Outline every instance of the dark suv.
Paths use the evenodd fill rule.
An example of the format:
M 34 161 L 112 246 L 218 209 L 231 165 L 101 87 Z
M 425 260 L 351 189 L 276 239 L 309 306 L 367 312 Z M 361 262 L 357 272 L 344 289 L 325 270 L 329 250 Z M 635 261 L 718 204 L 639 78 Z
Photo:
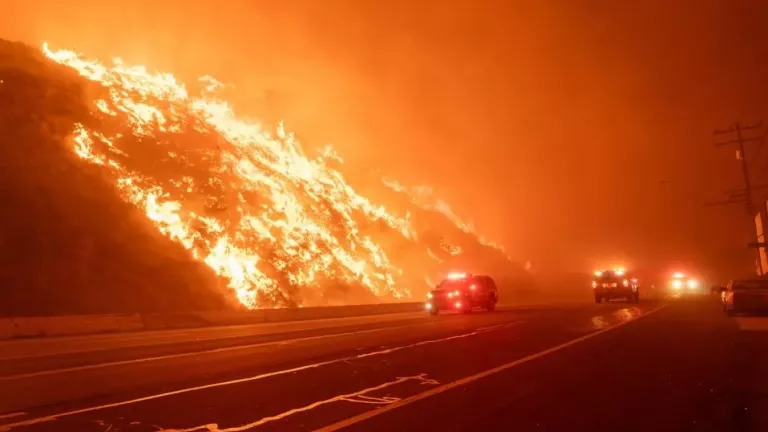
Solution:
M 629 302 L 634 303 L 639 302 L 639 286 L 637 280 L 623 271 L 618 270 L 597 271 L 592 282 L 592 286 L 595 300 L 596 303 L 602 303 L 603 300 L 607 301 L 618 298 L 622 298 Z
M 483 308 L 493 312 L 498 301 L 498 289 L 493 279 L 489 276 L 468 274 L 451 274 L 437 286 L 435 290 L 428 293 L 425 307 L 432 315 L 436 315 L 442 310 L 453 310 L 468 313 L 475 308 Z

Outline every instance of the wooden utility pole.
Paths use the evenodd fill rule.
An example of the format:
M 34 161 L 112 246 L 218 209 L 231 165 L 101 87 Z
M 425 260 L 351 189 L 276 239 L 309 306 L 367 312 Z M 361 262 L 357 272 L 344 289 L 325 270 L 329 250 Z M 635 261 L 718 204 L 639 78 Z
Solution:
M 745 151 L 745 143 L 751 141 L 759 141 L 759 138 L 744 138 L 743 132 L 760 128 L 763 124 L 759 123 L 751 126 L 742 126 L 739 122 L 735 122 L 730 128 L 723 130 L 715 130 L 714 135 L 735 134 L 736 138 L 728 141 L 715 143 L 716 146 L 722 146 L 735 144 L 738 146 L 737 153 L 737 158 L 741 163 L 741 168 L 745 189 L 746 210 L 750 216 L 754 216 L 755 210 L 751 181 L 749 171 L 749 167 Z
M 755 206 L 748 162 L 745 150 L 745 143 L 752 141 L 759 141 L 761 138 L 745 138 L 742 132 L 758 129 L 762 127 L 762 122 L 751 126 L 742 126 L 740 122 L 736 122 L 727 129 L 714 131 L 714 135 L 735 134 L 735 139 L 723 142 L 719 142 L 715 143 L 716 146 L 737 145 L 737 158 L 740 162 L 744 185 L 744 194 L 732 194 L 729 201 L 720 203 L 723 204 L 740 201 L 746 203 L 746 210 L 750 219 L 760 217 L 761 227 L 763 212 L 758 213 Z M 762 247 L 757 247 L 757 271 L 761 275 L 768 270 L 763 268 L 760 252 Z M 757 237 L 760 235 L 756 232 L 756 226 L 753 230 L 759 243 L 763 240 Z M 753 225 L 756 220 L 752 220 Z M 750 243 L 750 247 L 755 243 Z

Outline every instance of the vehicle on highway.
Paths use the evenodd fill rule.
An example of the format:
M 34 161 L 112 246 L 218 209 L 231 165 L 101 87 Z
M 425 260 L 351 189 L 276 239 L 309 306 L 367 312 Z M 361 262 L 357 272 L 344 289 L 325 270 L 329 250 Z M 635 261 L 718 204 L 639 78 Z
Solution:
M 594 273 L 594 278 L 592 282 L 592 286 L 595 302 L 600 303 L 619 298 L 625 299 L 627 302 L 635 303 L 639 302 L 639 284 L 638 279 L 631 276 L 623 269 L 619 268 L 614 270 L 599 270 Z
M 428 298 L 424 307 L 433 315 L 437 315 L 442 310 L 452 310 L 467 313 L 471 312 L 474 308 L 483 308 L 493 312 L 498 302 L 498 289 L 492 277 L 485 275 L 477 275 L 466 273 L 451 273 L 433 290 L 427 294 Z
M 758 279 L 746 279 L 744 280 L 733 280 L 728 283 L 722 295 L 723 310 L 730 316 L 742 313 L 764 313 L 768 312 L 768 280 Z
M 669 292 L 670 295 L 677 298 L 685 296 L 703 295 L 705 292 L 697 279 L 688 276 L 684 273 L 680 272 L 674 272 L 668 282 Z

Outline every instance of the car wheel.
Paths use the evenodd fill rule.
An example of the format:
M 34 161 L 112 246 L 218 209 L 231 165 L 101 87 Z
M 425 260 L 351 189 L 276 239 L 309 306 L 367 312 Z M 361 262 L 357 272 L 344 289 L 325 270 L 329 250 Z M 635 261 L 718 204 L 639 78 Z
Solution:
M 603 298 L 599 296 L 595 296 L 595 303 L 599 304 L 603 302 Z
M 732 317 L 736 315 L 736 310 L 732 309 L 726 309 L 726 314 L 727 316 Z
M 490 300 L 487 306 L 487 310 L 490 311 L 494 311 L 496 306 L 496 301 L 494 300 Z
M 435 308 L 433 308 L 429 310 L 429 314 L 432 316 L 437 316 L 439 313 L 439 309 Z

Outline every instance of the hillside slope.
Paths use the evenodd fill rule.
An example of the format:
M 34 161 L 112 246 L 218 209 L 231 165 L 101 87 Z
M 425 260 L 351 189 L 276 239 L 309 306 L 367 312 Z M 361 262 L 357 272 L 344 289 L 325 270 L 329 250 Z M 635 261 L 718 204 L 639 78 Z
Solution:
M 186 250 L 158 233 L 140 212 L 120 199 L 98 169 L 77 158 L 64 142 L 70 135 L 76 122 L 89 122 L 89 111 L 83 95 L 85 81 L 73 71 L 48 60 L 38 50 L 16 43 L 0 41 L 0 198 L 0 315 L 24 315 L 213 309 L 232 307 L 235 303 L 226 298 L 214 273 L 206 266 L 192 259 Z
M 332 305 L 420 299 L 446 272 L 460 270 L 493 274 L 508 289 L 527 282 L 528 274 L 498 245 L 482 238 L 427 187 L 410 188 L 379 177 L 364 193 L 346 181 L 344 163 L 330 148 L 308 151 L 281 125 L 265 125 L 238 117 L 218 92 L 222 84 L 207 76 L 188 87 L 171 75 L 116 61 L 107 65 L 66 50 L 37 49 L 0 41 L 0 135 L 2 139 L 0 185 L 0 259 L 0 315 L 83 313 Z

